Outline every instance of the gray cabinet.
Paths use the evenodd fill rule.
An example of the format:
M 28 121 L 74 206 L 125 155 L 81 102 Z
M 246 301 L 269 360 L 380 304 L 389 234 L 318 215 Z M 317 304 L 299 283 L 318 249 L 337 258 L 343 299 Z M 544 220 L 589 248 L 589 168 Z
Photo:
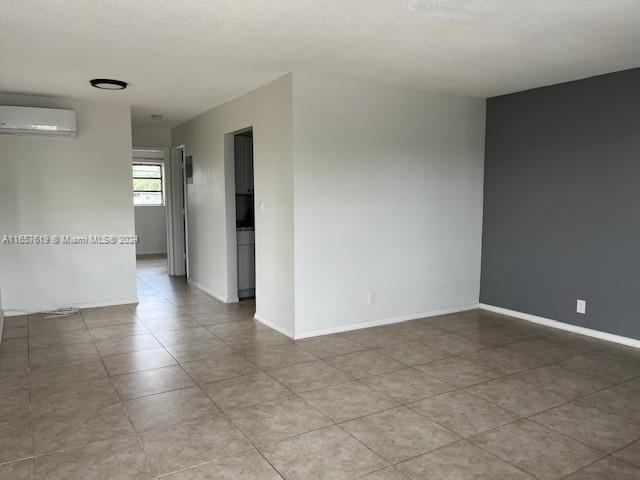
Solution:
M 254 190 L 253 171 L 253 142 L 251 137 L 237 136 L 235 138 L 235 171 L 236 193 L 239 194 L 252 194 Z
M 250 297 L 255 295 L 255 240 L 254 231 L 250 230 L 239 230 L 237 233 L 237 265 L 238 287 L 238 294 L 239 298 Z

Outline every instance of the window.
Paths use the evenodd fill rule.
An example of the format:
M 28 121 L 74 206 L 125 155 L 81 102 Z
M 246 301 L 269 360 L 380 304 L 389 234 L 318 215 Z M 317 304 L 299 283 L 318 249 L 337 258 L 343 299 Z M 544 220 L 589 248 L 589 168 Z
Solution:
M 163 164 L 141 163 L 133 163 L 133 195 L 134 205 L 139 206 L 160 206 L 164 205 L 163 174 Z

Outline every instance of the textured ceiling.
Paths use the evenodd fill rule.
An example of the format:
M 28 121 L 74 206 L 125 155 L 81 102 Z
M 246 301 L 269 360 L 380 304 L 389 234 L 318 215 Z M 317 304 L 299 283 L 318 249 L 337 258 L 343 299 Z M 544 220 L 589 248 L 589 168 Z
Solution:
M 151 123 L 150 113 L 164 114 L 163 124 L 172 125 L 266 83 L 290 71 L 303 71 L 368 80 L 416 89 L 485 97 L 640 66 L 640 0 L 174 0 L 2 0 L 0 18 L 0 91 L 77 97 L 132 105 L 136 123 Z M 130 82 L 130 87 L 124 92 L 106 92 L 89 88 L 88 79 L 97 77 L 117 78 Z

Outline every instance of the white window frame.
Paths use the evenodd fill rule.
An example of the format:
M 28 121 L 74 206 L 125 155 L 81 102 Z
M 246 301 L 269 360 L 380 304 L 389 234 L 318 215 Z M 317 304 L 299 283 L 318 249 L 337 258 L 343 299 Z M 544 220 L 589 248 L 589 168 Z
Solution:
M 160 167 L 160 178 L 161 188 L 160 192 L 162 200 L 162 203 L 158 204 L 146 203 L 135 204 L 135 192 L 146 192 L 142 191 L 133 189 L 134 197 L 134 207 L 162 207 L 166 206 L 167 198 L 166 188 L 165 171 L 164 163 L 162 162 L 146 161 L 134 158 L 132 164 L 132 180 L 136 179 L 142 179 L 146 178 L 157 179 L 157 177 L 135 177 L 133 174 L 133 167 L 137 165 L 149 165 L 156 166 Z

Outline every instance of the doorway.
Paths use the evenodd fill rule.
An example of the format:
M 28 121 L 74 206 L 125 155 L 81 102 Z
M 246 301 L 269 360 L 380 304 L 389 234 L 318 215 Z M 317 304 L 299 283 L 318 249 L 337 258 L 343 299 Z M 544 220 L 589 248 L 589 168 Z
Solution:
M 188 276 L 188 240 L 187 177 L 185 151 L 184 145 L 172 148 L 134 147 L 132 154 L 132 170 L 135 229 L 138 240 L 136 247 L 138 290 L 139 295 L 145 291 L 149 283 L 154 282 L 163 285 L 167 284 L 186 283 Z
M 170 193 L 169 149 L 163 148 L 134 147 L 132 154 L 132 178 L 135 232 L 137 237 L 136 250 L 137 282 L 139 296 L 148 290 L 151 283 L 166 282 L 168 273 L 168 263 L 167 259 L 169 234 L 168 225 L 168 210 L 171 206 Z
M 237 291 L 239 300 L 255 298 L 256 275 L 255 270 L 255 213 L 253 143 L 253 132 L 251 128 L 234 134 L 233 139 L 235 186 L 235 221 L 237 268 Z

